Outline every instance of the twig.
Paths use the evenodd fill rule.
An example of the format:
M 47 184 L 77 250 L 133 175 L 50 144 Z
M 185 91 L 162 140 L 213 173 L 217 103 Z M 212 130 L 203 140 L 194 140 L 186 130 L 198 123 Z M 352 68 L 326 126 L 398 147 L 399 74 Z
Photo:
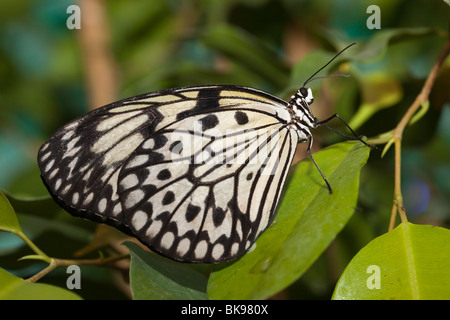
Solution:
M 403 200 L 401 190 L 401 144 L 403 132 L 406 127 L 410 122 L 413 117 L 422 105 L 428 103 L 429 94 L 438 74 L 439 71 L 446 57 L 450 51 L 450 37 L 446 43 L 430 73 L 427 78 L 421 91 L 393 131 L 391 140 L 393 140 L 395 147 L 395 171 L 394 194 L 393 209 L 392 207 L 389 229 L 390 232 L 394 227 L 396 214 L 398 211 L 402 222 L 407 222 L 406 213 L 403 204 Z
M 124 255 L 119 255 L 106 258 L 101 257 L 94 259 L 65 259 L 51 258 L 51 261 L 49 265 L 38 273 L 27 279 L 27 281 L 31 282 L 35 282 L 39 280 L 46 275 L 55 269 L 59 267 L 74 265 L 87 265 L 104 266 L 123 259 L 129 258 L 129 254 L 122 254 Z
M 51 259 L 51 261 L 50 263 L 47 267 L 31 277 L 27 279 L 26 280 L 26 281 L 31 282 L 36 282 L 43 277 L 58 267 L 57 262 L 56 264 L 55 259 Z

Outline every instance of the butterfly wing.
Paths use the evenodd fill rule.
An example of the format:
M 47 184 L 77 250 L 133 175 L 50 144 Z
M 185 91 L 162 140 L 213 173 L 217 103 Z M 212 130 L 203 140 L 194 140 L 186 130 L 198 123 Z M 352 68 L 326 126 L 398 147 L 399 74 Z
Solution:
M 38 158 L 43 180 L 55 200 L 72 214 L 107 223 L 135 236 L 152 249 L 175 260 L 212 263 L 230 260 L 243 255 L 266 228 L 273 217 L 285 178 L 296 148 L 298 137 L 285 123 L 287 116 L 284 101 L 258 90 L 234 86 L 210 86 L 167 90 L 124 100 L 91 112 L 60 129 L 40 148 Z

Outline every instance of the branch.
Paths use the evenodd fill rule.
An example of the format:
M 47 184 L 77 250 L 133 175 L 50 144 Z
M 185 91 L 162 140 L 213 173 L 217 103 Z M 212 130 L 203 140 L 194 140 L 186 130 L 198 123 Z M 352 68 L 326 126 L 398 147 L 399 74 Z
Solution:
M 27 279 L 27 281 L 32 282 L 36 282 L 55 269 L 59 267 L 74 265 L 86 265 L 103 266 L 108 265 L 120 260 L 129 258 L 129 254 L 122 254 L 124 255 L 119 255 L 106 258 L 101 257 L 94 259 L 65 259 L 51 258 L 51 261 L 49 265 L 38 273 Z
M 450 51 L 450 37 L 446 43 L 430 73 L 427 78 L 421 91 L 393 131 L 392 132 L 392 138 L 388 141 L 388 145 L 392 145 L 392 140 L 395 145 L 395 172 L 394 195 L 394 202 L 391 214 L 389 229 L 389 231 L 394 228 L 396 212 L 398 212 L 403 223 L 407 221 L 406 214 L 403 204 L 403 200 L 401 190 L 401 144 L 403 132 L 406 127 L 410 122 L 413 117 L 420 108 L 428 103 L 429 94 L 438 74 L 439 71 L 445 59 Z

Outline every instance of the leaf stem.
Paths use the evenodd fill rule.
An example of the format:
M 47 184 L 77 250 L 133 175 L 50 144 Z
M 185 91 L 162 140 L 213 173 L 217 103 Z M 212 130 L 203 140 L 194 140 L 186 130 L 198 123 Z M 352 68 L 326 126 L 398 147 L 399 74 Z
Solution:
M 406 213 L 403 203 L 403 199 L 401 191 L 401 145 L 403 132 L 406 127 L 411 121 L 419 108 L 428 108 L 428 103 L 429 94 L 438 74 L 439 71 L 446 57 L 450 51 L 450 38 L 448 38 L 446 43 L 424 84 L 421 91 L 400 121 L 392 133 L 392 139 L 394 140 L 395 150 L 395 171 L 394 194 L 393 209 L 392 207 L 389 229 L 390 232 L 394 227 L 396 213 L 398 213 L 402 222 L 407 222 Z M 417 120 L 417 116 L 413 119 Z M 422 116 L 423 112 L 419 115 Z
M 14 234 L 23 240 L 26 244 L 31 249 L 40 257 L 39 259 L 47 262 L 50 263 L 51 259 L 50 257 L 49 257 L 29 238 L 28 237 L 20 228 L 16 229 L 0 227 L 0 231 L 7 232 Z
M 41 259 L 49 263 L 51 262 L 51 258 L 49 257 L 33 242 L 21 231 L 16 231 L 18 232 L 13 232 L 22 239 L 37 255 L 41 257 Z
M 35 282 L 37 281 L 58 267 L 57 262 L 56 264 L 55 259 L 52 258 L 50 262 L 49 266 L 48 266 L 36 274 L 26 280 L 26 281 L 31 282 Z
M 0 231 L 9 232 L 14 234 L 21 238 L 36 254 L 34 255 L 28 255 L 18 260 L 40 260 L 48 263 L 49 265 L 45 268 L 36 274 L 26 280 L 30 282 L 35 282 L 37 281 L 55 269 L 59 267 L 73 265 L 90 265 L 103 266 L 129 257 L 129 254 L 124 254 L 113 256 L 106 258 L 104 258 L 102 254 L 99 258 L 93 259 L 62 259 L 54 258 L 50 257 L 41 250 L 23 231 L 15 229 L 7 228 L 0 227 Z

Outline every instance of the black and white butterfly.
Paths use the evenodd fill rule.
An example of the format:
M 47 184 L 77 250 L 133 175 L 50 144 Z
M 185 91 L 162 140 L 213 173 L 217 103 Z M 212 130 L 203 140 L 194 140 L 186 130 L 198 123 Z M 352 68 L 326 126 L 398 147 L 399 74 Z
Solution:
M 309 106 L 313 101 L 312 91 L 305 86 L 317 72 L 292 97 L 289 102 L 259 90 L 240 86 L 216 85 L 179 88 L 159 91 L 133 97 L 94 110 L 62 127 L 42 145 L 38 153 L 38 162 L 44 183 L 57 203 L 73 215 L 108 224 L 136 237 L 151 249 L 174 260 L 189 262 L 217 263 L 238 258 L 246 252 L 272 221 L 285 180 L 299 142 L 308 142 L 308 153 L 312 144 L 311 129 L 323 124 L 333 117 L 321 122 L 314 117 Z

